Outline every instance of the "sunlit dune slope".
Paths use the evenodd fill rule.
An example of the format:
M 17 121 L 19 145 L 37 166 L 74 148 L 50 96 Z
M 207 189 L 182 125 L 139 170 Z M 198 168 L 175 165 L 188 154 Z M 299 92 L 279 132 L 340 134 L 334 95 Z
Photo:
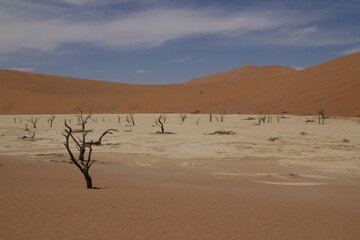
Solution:
M 245 65 L 245 66 L 232 70 L 224 72 L 206 76 L 188 81 L 189 84 L 214 84 L 223 83 L 240 82 L 245 83 L 249 81 L 254 81 L 265 77 L 269 77 L 281 75 L 295 72 L 296 70 L 290 67 L 274 66 L 262 66 L 262 67 L 251 65 Z

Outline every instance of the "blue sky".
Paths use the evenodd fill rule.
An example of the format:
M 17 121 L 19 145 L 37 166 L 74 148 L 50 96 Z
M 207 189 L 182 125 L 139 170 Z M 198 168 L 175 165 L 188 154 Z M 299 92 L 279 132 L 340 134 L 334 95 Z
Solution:
M 30 72 L 138 84 L 158 84 L 181 83 L 197 77 L 229 70 L 249 64 L 254 65 L 274 65 L 289 66 L 299 69 L 306 68 L 334 58 L 360 51 L 360 0 L 330 0 L 326 1 L 308 0 L 267 0 L 261 1 L 209 0 L 205 1 L 187 0 L 6 0 L 0 0 L 0 68 L 20 70 Z

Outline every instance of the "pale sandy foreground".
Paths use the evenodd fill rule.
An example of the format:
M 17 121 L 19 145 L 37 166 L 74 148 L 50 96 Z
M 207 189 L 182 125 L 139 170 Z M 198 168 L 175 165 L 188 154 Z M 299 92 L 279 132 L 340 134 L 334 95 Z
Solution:
M 0 239 L 200 239 L 360 239 L 360 127 L 354 118 L 331 118 L 326 120 L 325 125 L 314 123 L 305 124 L 305 120 L 312 117 L 288 116 L 278 124 L 276 118 L 270 123 L 254 126 L 255 120 L 243 120 L 250 116 L 240 115 L 225 115 L 225 122 L 217 122 L 215 118 L 210 124 L 208 115 L 190 115 L 183 125 L 179 124 L 179 114 L 169 114 L 164 130 L 176 133 L 167 135 L 153 134 L 160 129 L 152 125 L 155 114 L 135 114 L 135 126 L 126 126 L 125 115 L 121 115 L 120 124 L 116 115 L 94 115 L 94 121 L 87 126 L 94 131 L 88 137 L 95 140 L 106 128 L 116 128 L 120 132 L 104 137 L 103 146 L 94 146 L 94 157 L 99 161 L 91 170 L 95 187 L 101 188 L 96 190 L 86 190 L 84 181 L 78 170 L 69 163 L 63 144 L 63 119 L 71 119 L 72 125 L 77 129 L 75 115 L 57 116 L 52 129 L 47 125 L 47 116 L 41 116 L 37 129 L 29 129 L 36 133 L 34 139 L 21 138 L 29 134 L 23 130 L 28 116 L 0 116 Z M 207 135 L 220 129 L 237 133 L 234 135 Z M 268 138 L 279 138 L 273 141 Z

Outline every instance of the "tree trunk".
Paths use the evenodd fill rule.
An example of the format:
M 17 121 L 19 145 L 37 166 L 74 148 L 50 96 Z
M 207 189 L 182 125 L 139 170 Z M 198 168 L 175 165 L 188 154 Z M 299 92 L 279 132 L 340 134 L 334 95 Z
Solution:
M 87 187 L 87 189 L 93 189 L 92 180 L 92 179 L 89 174 L 88 171 L 84 171 L 83 174 L 85 178 Z

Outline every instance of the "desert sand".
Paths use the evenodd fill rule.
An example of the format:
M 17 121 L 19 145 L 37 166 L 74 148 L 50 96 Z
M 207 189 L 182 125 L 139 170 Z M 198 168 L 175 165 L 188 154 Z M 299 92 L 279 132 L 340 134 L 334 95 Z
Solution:
M 120 132 L 105 136 L 101 146 L 94 146 L 94 157 L 97 161 L 90 170 L 94 185 L 100 189 L 86 190 L 84 179 L 76 167 L 70 163 L 63 142 L 64 118 L 76 129 L 76 117 L 72 115 L 57 115 L 52 128 L 47 123 L 48 115 L 39 115 L 40 119 L 36 129 L 29 127 L 36 136 L 32 139 L 24 127 L 31 115 L 0 115 L 0 202 L 1 206 L 0 223 L 0 239 L 186 239 L 360 239 L 360 203 L 360 175 L 359 147 L 360 143 L 359 126 L 356 118 L 332 117 L 326 120 L 324 125 L 319 125 L 315 117 L 309 116 L 285 115 L 278 124 L 275 115 L 272 123 L 265 123 L 255 127 L 256 120 L 245 120 L 256 115 L 226 114 L 224 122 L 216 121 L 215 115 L 211 123 L 207 114 L 188 114 L 188 119 L 181 125 L 179 114 L 167 114 L 168 118 L 165 124 L 165 130 L 176 134 L 155 134 L 160 129 L 154 125 L 154 118 L 159 114 L 135 114 L 135 127 L 127 123 L 125 114 L 94 114 L 87 127 L 93 130 L 87 138 L 96 140 L 105 129 L 114 128 Z M 235 135 L 208 135 L 219 130 L 234 131 Z M 316 121 L 311 123 L 304 123 L 308 118 Z
M 40 74 L 36 74 L 7 70 L 0 70 L 0 114 L 69 114 L 77 113 L 79 108 L 85 109 L 92 108 L 93 113 L 123 113 L 194 112 L 198 110 L 202 113 L 233 113 L 254 114 L 261 112 L 271 114 L 280 114 L 285 111 L 293 114 L 304 115 L 309 113 L 315 114 L 320 110 L 325 109 L 328 115 L 353 117 L 360 114 L 360 52 L 350 55 L 338 58 L 300 71 L 296 71 L 290 67 L 272 66 L 244 66 L 237 69 L 192 80 L 182 84 L 156 85 L 146 85 L 126 84 L 64 77 Z

